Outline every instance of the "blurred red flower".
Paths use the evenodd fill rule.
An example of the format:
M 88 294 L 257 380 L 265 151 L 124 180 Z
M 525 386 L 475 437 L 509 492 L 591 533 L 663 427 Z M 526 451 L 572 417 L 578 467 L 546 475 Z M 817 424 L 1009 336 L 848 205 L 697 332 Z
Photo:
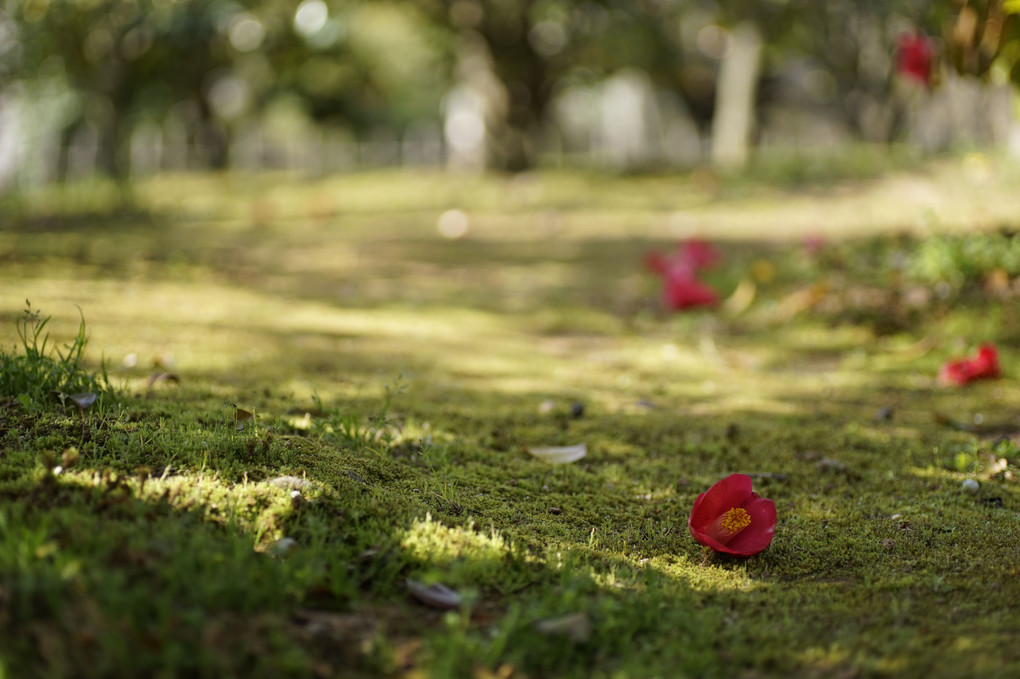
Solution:
M 931 40 L 919 32 L 902 34 L 899 39 L 897 71 L 902 75 L 926 86 L 930 86 L 932 74 L 932 65 L 934 50 Z
M 691 307 L 714 305 L 718 300 L 718 296 L 714 289 L 697 279 L 697 272 L 702 269 L 711 267 L 721 261 L 721 255 L 712 245 L 704 241 L 692 239 L 680 244 L 675 253 L 668 255 L 656 252 L 648 253 L 644 259 L 646 267 L 659 274 L 663 279 L 662 299 L 665 306 L 673 310 L 679 310 Z
M 816 257 L 826 247 L 826 240 L 821 234 L 808 234 L 803 238 L 802 242 L 804 250 L 809 257 Z
M 752 490 L 752 478 L 743 474 L 733 474 L 719 481 L 696 499 L 689 518 L 689 531 L 699 543 L 716 551 L 737 556 L 752 556 L 766 549 L 772 541 L 777 521 L 776 507 L 773 501 L 760 496 Z
M 718 295 L 714 289 L 692 277 L 672 276 L 666 276 L 662 293 L 664 304 L 669 308 L 675 310 L 681 310 L 686 308 L 702 306 L 714 306 L 718 300 Z
M 997 348 L 991 344 L 985 344 L 980 347 L 977 355 L 972 358 L 958 359 L 947 362 L 942 367 L 939 374 L 939 381 L 943 384 L 963 385 L 978 379 L 999 378 L 1001 373 Z

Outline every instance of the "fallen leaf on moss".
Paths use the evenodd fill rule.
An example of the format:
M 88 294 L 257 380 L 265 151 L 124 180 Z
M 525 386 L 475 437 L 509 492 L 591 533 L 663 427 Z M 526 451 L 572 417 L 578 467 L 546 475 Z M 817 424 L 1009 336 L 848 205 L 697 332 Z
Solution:
M 770 260 L 764 259 L 757 259 L 752 262 L 750 269 L 754 279 L 760 282 L 765 283 L 771 282 L 775 278 L 776 272 L 776 267 Z
M 311 482 L 302 478 L 288 475 L 274 478 L 269 481 L 269 484 L 284 489 L 292 490 L 308 488 L 312 486 Z
M 571 446 L 535 447 L 525 448 L 531 455 L 551 464 L 564 464 L 574 462 L 586 456 L 586 444 L 582 443 Z
M 942 426 L 948 427 L 960 431 L 964 431 L 968 428 L 964 424 L 955 420 L 949 416 L 939 411 L 933 411 L 933 418 L 936 423 Z
M 68 395 L 68 397 L 81 411 L 93 405 L 97 398 L 96 394 L 92 392 L 84 392 L 82 393 Z
M 847 466 L 843 463 L 834 459 L 825 457 L 814 464 L 819 471 L 840 473 L 847 471 Z
M 829 290 L 828 282 L 823 279 L 815 282 L 808 287 L 792 293 L 780 302 L 778 308 L 778 316 L 784 320 L 789 320 L 818 306 L 825 298 Z
M 79 459 L 80 455 L 79 451 L 77 447 L 72 446 L 67 448 L 62 452 L 61 461 L 61 466 L 66 469 L 74 466 Z
M 535 628 L 541 633 L 552 636 L 562 636 L 576 643 L 583 643 L 589 639 L 592 632 L 592 623 L 587 613 L 579 612 L 542 620 L 535 622 Z
M 1010 277 L 1008 272 L 1004 269 L 1000 267 L 993 270 L 987 274 L 984 280 L 984 287 L 987 292 L 996 295 L 1002 295 L 1007 294 L 1010 288 Z
M 180 383 L 180 378 L 177 374 L 170 372 L 161 372 L 150 375 L 146 382 L 146 388 L 151 389 L 156 384 L 164 382 L 172 382 L 178 384 Z
M 266 550 L 270 554 L 274 556 L 283 556 L 292 550 L 297 547 L 297 542 L 294 538 L 288 537 L 284 537 L 272 543 Z
M 462 601 L 461 596 L 455 591 L 439 583 L 428 586 L 420 582 L 408 579 L 406 585 L 409 592 L 416 600 L 430 607 L 442 610 L 449 610 L 458 608 Z
M 756 285 L 754 281 L 749 279 L 744 279 L 723 303 L 722 308 L 725 313 L 729 315 L 734 316 L 741 314 L 749 308 L 755 297 L 756 293 Z
M 254 413 L 237 407 L 236 407 L 234 418 L 237 423 L 236 428 L 237 431 L 241 431 L 250 421 L 254 426 Z

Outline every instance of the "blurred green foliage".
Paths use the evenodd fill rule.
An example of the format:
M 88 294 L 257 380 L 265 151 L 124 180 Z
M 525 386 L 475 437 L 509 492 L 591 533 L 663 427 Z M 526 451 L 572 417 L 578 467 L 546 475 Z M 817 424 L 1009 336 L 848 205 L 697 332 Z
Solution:
M 548 131 L 551 104 L 568 89 L 597 82 L 625 67 L 645 72 L 658 91 L 677 98 L 702 133 L 709 130 L 715 109 L 716 81 L 729 30 L 739 24 L 754 24 L 766 43 L 758 106 L 782 97 L 791 85 L 789 74 L 801 68 L 809 103 L 862 135 L 867 111 L 894 94 L 896 40 L 908 30 L 939 37 L 945 60 L 960 71 L 983 77 L 1020 79 L 1020 45 L 1015 2 L 1001 0 L 856 2 L 851 0 L 750 3 L 727 0 L 620 2 L 616 0 L 353 0 L 305 0 L 299 3 L 270 0 L 8 0 L 0 5 L 0 96 L 16 86 L 59 130 L 63 148 L 84 129 L 98 136 L 96 166 L 113 177 L 125 176 L 129 163 L 131 134 L 145 124 L 176 128 L 197 155 L 193 164 L 214 168 L 227 166 L 231 139 L 282 109 L 298 111 L 313 124 L 329 126 L 359 140 L 385 133 L 392 136 L 426 122 L 436 128 L 442 123 L 445 96 L 460 83 L 484 92 L 486 133 L 491 136 L 490 164 L 515 170 L 534 165 L 536 140 Z M 900 117 L 893 110 L 888 135 L 902 132 Z M 63 177 L 70 160 L 62 156 L 58 175 Z
M 909 272 L 912 276 L 925 283 L 936 283 L 944 281 L 957 289 L 963 285 L 980 283 L 997 271 L 1010 278 L 1020 275 L 1020 237 L 1015 233 L 993 232 L 991 233 L 967 234 L 966 236 L 942 234 L 924 239 L 919 242 L 910 259 Z

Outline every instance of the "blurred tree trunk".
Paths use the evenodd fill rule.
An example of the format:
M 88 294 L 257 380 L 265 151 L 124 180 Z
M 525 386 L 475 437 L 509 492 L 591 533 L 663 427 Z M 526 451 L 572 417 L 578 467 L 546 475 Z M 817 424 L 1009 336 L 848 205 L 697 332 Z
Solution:
M 449 165 L 454 168 L 479 171 L 489 168 L 504 168 L 506 160 L 502 151 L 509 132 L 506 87 L 495 72 L 491 51 L 483 38 L 472 31 L 461 34 L 458 56 L 456 85 L 447 95 L 444 103 L 445 127 Z
M 468 1 L 451 4 L 417 0 L 415 4 L 439 25 L 449 27 L 459 36 L 457 85 L 447 98 L 447 139 L 456 143 L 457 130 L 450 118 L 452 103 L 466 117 L 472 109 L 477 121 L 479 115 L 484 124 L 482 163 L 486 168 L 515 172 L 534 166 L 533 135 L 549 104 L 553 83 L 547 58 L 537 51 L 533 42 L 535 0 L 488 0 Z M 470 124 L 465 128 L 465 140 L 470 136 Z
M 756 25 L 750 21 L 736 25 L 731 34 L 729 44 L 722 59 L 716 92 L 716 102 L 712 124 L 712 162 L 717 167 L 727 169 L 741 169 L 746 166 L 750 156 L 750 151 L 756 116 L 755 102 L 760 72 L 761 55 L 763 44 L 761 35 Z
M 201 162 L 204 166 L 217 170 L 227 169 L 229 161 L 229 138 L 227 132 L 214 115 L 206 97 L 200 95 L 198 99 L 200 115 L 195 133 L 196 149 L 199 153 Z
M 59 130 L 58 139 L 58 152 L 56 172 L 56 180 L 61 183 L 65 182 L 69 176 L 71 148 L 75 135 L 84 123 L 84 118 L 79 116 L 73 121 Z
M 122 116 L 115 110 L 105 115 L 100 121 L 96 163 L 97 169 L 119 183 L 127 180 L 128 175 L 127 132 Z
M 494 74 L 502 85 L 502 106 L 493 109 L 496 114 L 488 121 L 491 146 L 488 156 L 489 168 L 522 172 L 535 164 L 532 141 L 533 128 L 543 117 L 549 102 L 551 87 L 548 61 L 536 51 L 532 38 L 534 0 L 519 0 L 513 3 L 490 2 L 482 3 L 485 10 L 477 29 L 488 47 Z

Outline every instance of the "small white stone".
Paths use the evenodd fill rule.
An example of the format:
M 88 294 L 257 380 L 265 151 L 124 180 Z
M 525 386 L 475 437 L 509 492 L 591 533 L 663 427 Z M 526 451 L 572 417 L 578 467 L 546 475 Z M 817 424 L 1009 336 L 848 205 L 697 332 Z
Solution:
M 979 484 L 976 480 L 967 478 L 962 483 L 962 489 L 967 492 L 973 493 L 977 492 L 979 488 Z

